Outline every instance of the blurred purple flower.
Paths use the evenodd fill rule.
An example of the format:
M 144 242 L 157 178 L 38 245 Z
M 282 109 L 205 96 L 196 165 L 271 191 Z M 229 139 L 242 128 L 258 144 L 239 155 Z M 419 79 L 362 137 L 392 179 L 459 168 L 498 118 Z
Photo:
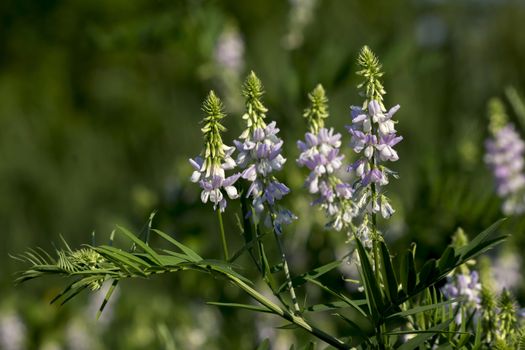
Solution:
M 481 308 L 481 292 L 482 288 L 477 271 L 472 271 L 468 274 L 460 273 L 447 277 L 447 282 L 441 290 L 447 299 L 453 299 L 461 297 L 467 298 L 461 306 L 465 306 L 468 310 L 476 311 Z M 457 324 L 461 324 L 462 318 L 462 313 L 461 310 L 457 313 L 455 320 Z
M 216 45 L 214 54 L 215 60 L 219 66 L 229 69 L 236 72 L 240 72 L 243 68 L 244 64 L 244 51 L 245 47 L 244 42 L 240 34 L 235 30 L 225 30 L 219 37 Z
M 523 157 L 525 149 L 525 144 L 516 131 L 514 125 L 508 124 L 494 133 L 492 137 L 485 142 L 486 150 L 485 161 L 491 170 L 495 179 L 496 189 L 499 196 L 504 199 L 503 208 L 503 212 L 508 215 L 513 214 L 521 214 L 525 212 L 525 176 L 523 170 L 525 165 Z

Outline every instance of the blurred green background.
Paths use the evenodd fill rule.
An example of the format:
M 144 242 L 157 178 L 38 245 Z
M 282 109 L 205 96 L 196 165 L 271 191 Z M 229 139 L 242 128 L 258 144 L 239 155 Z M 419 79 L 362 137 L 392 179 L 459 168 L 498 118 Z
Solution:
M 154 224 L 209 257 L 221 257 L 213 209 L 199 203 L 199 188 L 187 181 L 192 169 L 186 160 L 200 153 L 200 104 L 209 89 L 215 89 L 226 103 L 228 132 L 224 140 L 231 140 L 242 132 L 240 86 L 245 75 L 253 69 L 265 84 L 268 119 L 277 121 L 286 145 L 287 166 L 281 177 L 294 190 L 287 203 L 301 218 L 284 234 L 296 274 L 345 254 L 344 235 L 322 230 L 322 215 L 308 206 L 309 199 L 302 185 L 305 173 L 295 166 L 296 140 L 302 138 L 306 128 L 302 114 L 308 90 L 322 82 L 330 100 L 330 124 L 339 130 L 346 145 L 349 139 L 342 126 L 349 123 L 349 105 L 362 103 L 356 88 L 355 61 L 360 48 L 367 43 L 379 56 L 385 69 L 386 106 L 400 104 L 397 127 L 404 140 L 399 146 L 400 160 L 393 167 L 401 176 L 388 187 L 398 212 L 382 230 L 399 251 L 415 240 L 420 260 L 440 253 L 458 226 L 472 236 L 502 216 L 490 174 L 483 162 L 483 142 L 487 135 L 486 103 L 491 96 L 502 96 L 507 85 L 522 91 L 525 86 L 525 2 L 504 0 L 346 1 L 329 0 L 175 1 L 112 1 L 4 0 L 0 2 L 0 223 L 3 235 L 0 252 L 0 349 L 253 349 L 264 337 L 272 337 L 273 349 L 309 340 L 300 332 L 274 330 L 280 323 L 268 318 L 204 305 L 205 300 L 238 301 L 241 293 L 217 280 L 190 272 L 146 281 L 123 282 L 102 321 L 94 321 L 100 297 L 84 296 L 61 308 L 47 304 L 65 281 L 36 281 L 13 287 L 14 273 L 24 266 L 7 256 L 37 245 L 50 250 L 61 234 L 74 246 L 91 242 L 91 232 L 95 231 L 97 243 L 106 242 L 116 223 L 139 233 L 153 209 L 158 211 Z M 523 217 L 509 219 L 505 228 L 514 236 L 509 244 L 491 255 L 496 265 L 505 256 L 519 272 L 521 262 L 515 253 L 525 249 Z M 241 245 L 235 225 L 235 204 L 225 213 L 232 247 Z M 519 282 L 511 287 L 523 302 L 523 286 Z M 509 106 L 509 114 L 517 125 L 523 125 Z M 327 324 L 329 330 L 339 325 Z

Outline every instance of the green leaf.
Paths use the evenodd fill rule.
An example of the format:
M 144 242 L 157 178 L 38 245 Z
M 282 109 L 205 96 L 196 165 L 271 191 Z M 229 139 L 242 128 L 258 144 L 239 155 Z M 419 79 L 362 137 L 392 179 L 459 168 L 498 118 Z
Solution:
M 306 279 L 311 283 L 315 284 L 334 296 L 338 298 L 349 306 L 351 307 L 367 319 L 367 315 L 364 310 L 359 307 L 359 305 L 363 305 L 362 300 L 354 301 L 346 296 L 338 292 L 334 291 L 317 280 L 315 279 Z
M 299 326 L 293 323 L 289 323 L 284 325 L 275 327 L 276 329 L 287 330 L 293 330 L 299 328 Z
M 510 235 L 502 235 L 492 239 L 488 239 L 479 244 L 477 247 L 475 247 L 462 257 L 461 261 L 465 261 L 473 259 L 491 249 L 491 248 L 507 239 Z
M 256 350 L 269 350 L 270 348 L 270 342 L 268 338 L 266 338 L 259 345 Z
M 118 283 L 118 280 L 113 280 L 113 281 L 105 296 L 105 297 L 98 311 L 97 310 L 96 319 L 98 320 L 112 295 Z
M 222 307 L 226 307 L 243 309 L 253 311 L 267 313 L 273 313 L 272 311 L 264 307 L 253 305 L 247 304 L 233 303 L 213 302 L 207 302 L 207 304 Z
M 50 304 L 53 304 L 63 296 L 70 292 L 70 291 L 77 282 L 81 280 L 82 279 L 77 279 L 69 284 L 69 285 L 53 298 L 50 302 Z
M 202 257 L 195 252 L 195 251 L 183 244 L 179 242 L 167 234 L 161 231 L 156 229 L 152 229 L 152 231 L 156 233 L 167 241 L 178 247 L 181 251 L 187 255 L 192 261 L 197 262 L 203 259 L 202 258 Z
M 446 271 L 450 271 L 455 265 L 458 259 L 456 258 L 455 251 L 454 247 L 450 246 L 448 246 L 445 250 L 442 255 L 438 261 L 438 268 L 441 273 L 442 273 Z
M 416 332 L 418 335 L 400 346 L 397 350 L 416 350 L 419 346 L 424 344 L 428 339 L 432 337 L 436 334 L 442 332 L 442 330 L 446 329 L 452 320 L 449 320 L 436 326 L 432 327 L 425 331 L 421 332 Z M 410 333 L 401 333 L 397 332 L 396 334 L 412 334 Z M 411 333 L 413 334 L 415 332 L 415 331 Z
M 334 301 L 332 302 L 324 303 L 312 305 L 305 308 L 303 312 L 319 312 L 331 310 L 335 309 L 339 309 L 351 307 L 346 302 L 342 301 Z M 362 300 L 352 300 L 353 304 L 359 306 L 366 305 L 366 300 L 364 299 L 360 299 Z
M 465 261 L 469 259 L 476 251 L 479 246 L 484 242 L 495 232 L 499 229 L 502 224 L 506 219 L 500 219 L 485 230 L 479 234 L 466 245 L 458 249 L 457 253 L 461 258 L 461 259 Z
M 162 264 L 158 255 L 154 250 L 141 240 L 135 235 L 126 229 L 120 226 L 116 227 L 133 242 L 144 250 L 144 252 L 148 253 L 153 261 L 159 265 L 163 265 Z
M 429 285 L 433 279 L 437 277 L 438 271 L 436 265 L 436 261 L 435 259 L 431 259 L 426 262 L 425 263 L 421 269 L 421 270 L 418 275 L 418 281 L 419 279 L 418 287 L 423 286 Z
M 223 261 L 207 259 L 208 260 L 203 260 L 196 264 L 195 266 L 206 269 L 216 271 L 229 276 L 232 276 L 240 280 L 241 280 L 249 285 L 253 285 L 252 281 L 233 270 L 231 265 Z
M 401 282 L 403 290 L 407 296 L 411 295 L 415 288 L 417 278 L 415 268 L 413 256 L 413 252 L 409 249 L 402 257 L 400 270 Z
M 398 283 L 393 269 L 391 257 L 385 242 L 381 241 L 380 243 L 381 257 L 381 270 L 383 277 L 383 282 L 385 285 L 386 293 L 389 299 L 393 303 L 398 297 Z
M 151 265 L 142 259 L 139 258 L 134 255 L 119 249 L 109 246 L 101 246 L 99 247 L 93 247 L 94 250 L 107 259 L 111 261 L 116 264 L 121 266 L 127 270 L 130 268 L 139 274 L 145 276 L 143 270 L 144 266 L 146 268 L 151 267 Z
M 271 272 L 271 270 L 265 251 L 262 241 L 259 241 L 259 250 L 262 263 L 263 274 L 263 278 L 273 291 L 275 291 L 276 286 L 276 282 Z
M 355 237 L 358 254 L 360 259 L 361 265 L 360 271 L 362 276 L 363 284 L 367 298 L 371 314 L 374 320 L 374 323 L 378 322 L 379 318 L 382 313 L 384 306 L 383 300 L 381 292 L 379 288 L 379 281 L 377 281 L 369 259 L 367 254 L 359 238 Z
M 188 263 L 189 261 L 180 257 L 169 254 L 167 255 L 161 254 L 163 255 L 159 255 L 159 257 L 162 263 L 162 266 L 167 268 L 172 267 L 176 267 L 182 264 Z
M 394 314 L 392 314 L 386 317 L 387 320 L 399 317 L 404 317 L 424 312 L 436 309 L 446 305 L 453 304 L 451 303 L 463 302 L 465 299 L 465 297 L 461 297 L 459 298 L 453 299 L 433 304 L 420 306 L 404 311 L 399 312 Z
M 194 260 L 187 255 L 183 253 L 175 252 L 170 250 L 164 249 L 161 250 L 164 252 L 172 256 L 188 262 L 195 262 Z
M 360 328 L 360 326 L 348 318 L 338 313 L 334 315 L 344 320 L 347 324 L 348 328 L 345 328 L 345 332 L 344 330 L 345 335 L 353 337 L 358 337 L 365 338 L 368 334 Z

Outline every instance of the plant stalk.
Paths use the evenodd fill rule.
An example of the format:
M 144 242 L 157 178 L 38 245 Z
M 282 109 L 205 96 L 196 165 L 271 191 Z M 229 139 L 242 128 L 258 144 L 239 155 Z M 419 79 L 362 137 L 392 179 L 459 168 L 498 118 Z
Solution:
M 218 211 L 217 209 L 218 216 L 219 226 L 221 237 L 223 250 L 224 260 L 227 261 L 229 260 L 229 256 L 226 238 L 223 224 L 222 213 L 220 209 Z
M 280 235 L 274 231 L 275 236 L 283 264 L 283 268 L 287 282 L 294 309 L 295 314 L 298 315 L 300 314 L 300 309 L 298 304 L 296 295 L 291 278 L 291 277 L 283 244 Z

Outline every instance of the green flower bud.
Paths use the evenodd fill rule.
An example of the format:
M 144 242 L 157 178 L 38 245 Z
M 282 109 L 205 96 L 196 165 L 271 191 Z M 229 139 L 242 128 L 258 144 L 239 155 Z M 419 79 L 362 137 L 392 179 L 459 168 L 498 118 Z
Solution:
M 307 94 L 310 101 L 310 106 L 304 110 L 303 117 L 307 119 L 310 130 L 313 134 L 317 134 L 319 130 L 324 127 L 324 119 L 328 118 L 329 115 L 328 110 L 328 100 L 325 94 L 325 90 L 321 84 L 318 84 L 311 93 Z
M 364 79 L 357 87 L 362 90 L 361 95 L 366 98 L 363 104 L 363 109 L 367 109 L 370 101 L 374 100 L 378 102 L 383 112 L 386 111 L 383 102 L 383 97 L 386 93 L 383 86 L 381 79 L 384 73 L 381 71 L 382 67 L 376 55 L 365 45 L 361 50 L 358 59 L 358 63 L 361 68 L 357 73 L 360 76 L 364 78 Z
M 260 80 L 252 70 L 244 82 L 242 93 L 246 100 L 246 113 L 241 117 L 247 121 L 247 128 L 239 138 L 244 139 L 256 129 L 259 128 L 265 128 L 267 124 L 263 121 L 266 117 L 265 113 L 269 110 L 261 103 L 261 98 L 264 93 L 263 85 Z
M 499 130 L 507 124 L 508 120 L 508 116 L 507 116 L 503 102 L 498 98 L 491 98 L 488 103 L 489 130 L 492 134 L 496 134 Z

